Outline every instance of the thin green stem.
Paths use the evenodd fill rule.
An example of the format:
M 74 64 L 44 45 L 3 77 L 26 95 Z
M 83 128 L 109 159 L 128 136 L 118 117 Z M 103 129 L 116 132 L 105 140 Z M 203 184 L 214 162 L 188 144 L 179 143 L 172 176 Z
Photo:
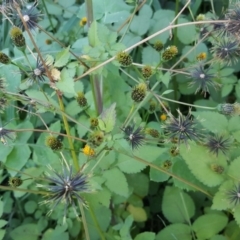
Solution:
M 87 224 L 84 210 L 83 204 L 78 201 L 81 214 L 82 218 L 83 225 L 85 234 L 86 240 L 90 240 L 90 238 Z
M 45 0 L 42 1 L 43 5 L 43 6 L 45 10 L 49 21 L 52 29 L 54 32 L 54 28 L 52 20 L 47 8 L 45 1 Z
M 68 140 L 71 153 L 73 159 L 73 163 L 74 167 L 78 172 L 80 168 L 79 165 L 76 153 L 74 147 L 73 142 L 71 136 L 69 125 L 66 117 L 63 113 L 62 116 L 63 119 L 64 125 L 67 135 Z M 62 112 L 66 112 L 65 111 L 63 103 L 62 99 L 58 94 L 58 99 L 60 108 Z

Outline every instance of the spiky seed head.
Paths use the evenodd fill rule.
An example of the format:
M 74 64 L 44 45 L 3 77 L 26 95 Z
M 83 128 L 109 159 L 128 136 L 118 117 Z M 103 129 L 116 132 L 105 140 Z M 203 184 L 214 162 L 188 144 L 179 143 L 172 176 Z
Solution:
M 137 103 L 142 101 L 145 98 L 147 90 L 147 85 L 145 83 L 141 83 L 137 85 L 133 88 L 131 95 L 132 99 L 136 102 L 137 102 Z
M 172 165 L 172 161 L 171 160 L 167 160 L 165 161 L 164 161 L 162 165 L 164 169 L 169 170 L 170 169 Z
M 145 66 L 141 69 L 143 77 L 146 79 L 148 79 L 152 76 L 153 72 L 152 67 L 148 65 Z
M 164 61 L 168 61 L 170 60 L 178 54 L 178 48 L 175 46 L 169 46 L 169 48 L 168 46 L 162 54 L 162 58 Z
M 156 51 L 160 52 L 163 48 L 163 43 L 159 40 L 158 40 L 154 43 L 153 47 Z
M 98 118 L 94 117 L 93 117 L 91 118 L 90 119 L 90 124 L 92 128 L 96 128 L 97 127 L 99 123 Z
M 25 38 L 24 37 L 21 29 L 17 27 L 12 27 L 12 29 L 10 31 L 10 35 L 13 42 L 15 46 L 21 50 L 24 50 L 26 46 Z
M 171 146 L 171 148 L 169 150 L 170 154 L 174 157 L 178 155 L 179 155 L 179 148 L 175 145 Z
M 56 151 L 61 150 L 63 146 L 62 142 L 55 137 L 53 136 L 48 136 L 45 141 L 46 146 L 50 147 L 52 150 Z
M 118 54 L 117 52 L 116 59 L 121 65 L 121 66 L 125 67 L 129 67 L 132 63 L 133 62 L 132 57 L 128 54 L 130 53 L 124 52 L 119 52 Z
M 76 99 L 80 107 L 84 107 L 87 106 L 88 102 L 87 104 L 87 100 L 83 92 L 78 92 L 77 95 L 78 95 Z
M 160 134 L 158 130 L 150 128 L 147 128 L 145 131 L 146 134 L 148 134 L 154 138 L 159 138 L 160 136 Z
M 224 104 L 220 104 L 217 106 L 217 110 L 221 113 L 225 115 L 240 115 L 240 104 L 236 102 L 237 103 L 232 104 L 228 103 Z
M 8 184 L 12 187 L 16 187 L 20 186 L 23 182 L 23 180 L 19 177 L 11 177 L 8 182 Z
M 84 154 L 84 155 L 88 156 L 92 156 L 91 157 L 95 155 L 95 153 L 94 149 L 93 149 L 88 145 L 86 144 L 84 148 L 82 150 Z
M 202 52 L 200 53 L 196 56 L 196 59 L 199 61 L 204 61 L 206 59 L 207 55 L 205 52 Z
M 91 133 L 89 137 L 89 143 L 95 147 L 100 146 L 104 140 L 104 133 L 101 131 L 96 131 L 92 133 Z
M 224 167 L 218 164 L 213 163 L 212 165 L 211 163 L 210 169 L 211 167 L 212 171 L 217 172 L 215 173 L 222 174 L 224 171 Z
M 124 128 L 120 129 L 124 132 L 125 136 L 125 138 L 130 144 L 133 150 L 138 148 L 139 147 L 143 145 L 144 141 L 144 137 L 145 137 L 141 127 L 138 127 L 135 131 L 134 129 L 134 125 L 130 126 L 128 126 Z
M 11 63 L 11 59 L 5 54 L 6 53 L 0 52 L 0 63 L 1 63 L 6 65 Z
M 231 203 L 235 205 L 235 206 L 239 204 L 240 202 L 240 184 L 238 183 L 233 189 L 227 192 L 227 196 L 230 202 Z

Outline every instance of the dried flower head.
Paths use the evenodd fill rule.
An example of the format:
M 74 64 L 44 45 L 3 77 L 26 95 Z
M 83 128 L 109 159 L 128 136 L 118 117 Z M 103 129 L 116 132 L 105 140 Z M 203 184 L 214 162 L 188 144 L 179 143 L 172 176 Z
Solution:
M 135 131 L 134 129 L 134 125 L 130 126 L 128 126 L 124 128 L 120 129 L 124 132 L 125 136 L 125 138 L 130 144 L 133 150 L 143 145 L 144 141 L 144 134 L 141 127 L 138 127 Z
M 46 146 L 50 147 L 51 149 L 55 151 L 60 150 L 62 149 L 63 145 L 61 141 L 55 137 L 53 136 L 48 136 L 45 141 Z
M 93 150 L 89 145 L 86 144 L 84 148 L 82 149 L 84 154 L 84 155 L 89 156 L 94 156 L 95 154 L 94 148 Z
M 89 143 L 95 147 L 96 145 L 96 147 L 101 145 L 104 140 L 104 133 L 101 131 L 98 130 L 90 134 L 89 139 Z
M 160 134 L 158 130 L 151 128 L 147 128 L 146 130 L 145 128 L 145 133 L 148 134 L 154 138 L 159 138 L 160 136 Z
M 133 60 L 132 61 L 132 57 L 128 54 L 130 53 L 124 52 L 119 52 L 118 54 L 117 52 L 116 59 L 116 60 L 122 65 L 120 66 L 127 67 L 131 65 Z
M 153 71 L 151 67 L 152 66 L 147 65 L 145 66 L 141 69 L 143 77 L 146 79 L 148 79 L 152 76 L 153 72 Z
M 8 182 L 8 184 L 12 187 L 16 187 L 20 186 L 23 182 L 23 180 L 19 177 L 11 177 Z
M 227 192 L 228 198 L 231 201 L 229 202 L 235 205 L 235 206 L 239 204 L 240 202 L 240 185 L 238 182 L 238 185 L 235 185 L 235 188 Z
M 170 169 L 172 165 L 172 161 L 171 160 L 167 160 L 163 162 L 162 167 L 167 170 L 169 170 Z
M 168 61 L 170 60 L 177 55 L 178 51 L 178 48 L 175 46 L 170 46 L 166 48 L 162 54 L 162 58 L 164 61 Z
M 222 152 L 224 155 L 228 151 L 231 145 L 231 142 L 229 138 L 224 138 L 223 136 L 219 135 L 213 135 L 215 136 L 210 136 L 206 144 L 206 145 L 211 153 L 215 154 L 217 157 L 220 152 Z
M 240 115 L 240 104 L 236 102 L 237 103 L 232 104 L 228 103 L 224 104 L 220 104 L 217 106 L 217 110 L 221 113 L 225 115 Z
M 75 201 L 85 204 L 84 199 L 79 195 L 82 193 L 91 192 L 90 187 L 88 181 L 88 176 L 87 176 L 80 172 L 73 174 L 72 167 L 62 164 L 62 172 L 60 173 L 56 172 L 51 166 L 48 166 L 51 172 L 45 173 L 45 180 L 49 182 L 49 185 L 38 184 L 37 186 L 48 190 L 49 195 L 47 195 L 48 199 L 42 202 L 45 204 L 51 204 L 51 209 L 48 214 L 52 213 L 58 204 L 63 203 L 65 204 L 64 218 L 65 220 L 68 207 L 72 206 L 75 212 L 76 216 L 79 216 L 76 210 L 76 206 Z
M 0 140 L 5 146 L 7 143 L 6 137 L 7 138 L 11 140 L 13 140 L 15 137 L 15 132 L 14 130 L 6 129 L 2 127 L 0 127 Z
M 5 91 L 5 79 L 0 77 L 0 93 Z
M 18 13 L 17 14 L 15 9 L 12 9 L 12 14 L 11 12 L 12 17 L 11 18 L 15 25 L 16 26 L 23 30 L 25 29 L 23 22 L 23 20 L 29 30 L 34 30 L 37 26 L 37 24 L 43 14 L 40 13 L 37 9 L 38 1 L 35 1 L 32 6 L 27 5 L 23 6 L 20 11 L 21 11 L 22 19 L 20 17 Z
M 21 29 L 17 27 L 12 27 L 10 31 L 10 35 L 13 42 L 15 46 L 21 50 L 24 50 L 26 46 L 25 37 L 24 37 Z
M 225 25 L 225 31 L 229 34 L 231 34 L 237 37 L 239 37 L 240 33 L 240 2 L 236 1 L 229 7 L 227 12 L 225 16 L 225 19 L 229 20 L 228 21 Z
M 170 139 L 170 141 L 177 139 L 178 146 L 181 142 L 184 142 L 187 146 L 187 141 L 190 140 L 198 141 L 201 139 L 201 135 L 198 128 L 197 129 L 197 124 L 195 120 L 191 118 L 191 113 L 190 109 L 187 116 L 182 115 L 182 113 L 178 110 L 177 109 L 178 113 L 178 118 L 177 118 L 172 115 L 171 114 L 163 127 L 165 130 Z
M 163 48 L 163 43 L 159 40 L 158 40 L 154 43 L 153 47 L 156 51 L 160 52 Z
M 5 54 L 6 53 L 0 52 L 0 63 L 1 63 L 6 65 L 11 63 L 11 59 Z
M 240 50 L 239 41 L 235 40 L 237 39 L 232 39 L 225 37 L 221 38 L 219 38 L 219 41 L 215 42 L 213 47 L 211 50 L 212 54 L 213 52 L 213 56 L 217 61 L 228 64 L 229 65 L 237 63 L 238 60 L 240 56 Z
M 134 101 L 138 103 L 139 102 L 140 102 L 145 98 L 147 90 L 147 85 L 144 83 L 139 83 L 138 85 L 134 86 L 134 88 L 132 90 L 131 96 Z
M 53 68 L 50 70 L 50 74 L 53 80 L 55 81 L 59 81 L 60 79 L 61 73 L 57 68 Z
M 150 100 L 149 105 L 149 112 L 151 113 L 155 111 L 157 106 L 157 105 L 156 101 L 152 100 Z
M 88 102 L 87 104 L 87 100 L 83 92 L 78 92 L 77 94 L 77 98 L 76 99 L 80 107 L 84 107 L 87 106 Z
M 213 81 L 214 75 L 214 74 L 209 73 L 210 69 L 203 69 L 205 68 L 201 65 L 199 65 L 190 72 L 190 76 L 192 80 L 189 85 L 197 87 L 196 92 L 196 93 L 200 91 L 206 96 L 206 93 L 209 92 L 209 87 L 211 86 L 215 88 L 219 85 Z
M 224 171 L 224 167 L 218 164 L 212 163 L 214 164 L 210 164 L 212 165 L 210 166 L 212 170 L 213 171 L 219 174 L 222 174 Z
M 91 118 L 90 119 L 90 124 L 92 128 L 94 128 L 98 126 L 99 124 L 98 118 L 94 117 L 93 117 Z

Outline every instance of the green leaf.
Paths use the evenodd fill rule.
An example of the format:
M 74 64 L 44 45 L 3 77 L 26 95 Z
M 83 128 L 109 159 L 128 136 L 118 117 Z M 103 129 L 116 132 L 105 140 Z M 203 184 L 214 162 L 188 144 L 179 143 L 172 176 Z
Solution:
M 217 213 L 212 213 L 210 214 L 206 214 L 199 217 L 195 220 L 193 224 L 193 228 L 195 232 L 198 239 L 208 239 L 212 237 L 216 234 L 223 230 L 227 224 L 228 223 L 228 219 L 226 215 L 222 213 L 216 214 Z
M 195 206 L 193 201 L 191 197 L 187 194 L 175 187 L 166 187 L 164 193 L 162 203 L 162 211 L 167 220 L 173 223 L 182 223 L 189 222 L 192 217 L 194 216 L 195 212 Z
M 232 177 L 231 178 L 235 179 L 240 180 L 239 171 L 238 172 L 240 165 L 240 157 L 239 157 L 235 159 L 231 162 L 231 163 L 228 169 L 228 175 Z
M 147 64 L 153 66 L 157 66 L 157 65 L 160 61 L 160 55 L 153 47 L 149 46 L 145 47 L 142 51 L 142 62 L 143 64 Z
M 54 65 L 56 67 L 61 67 L 65 66 L 68 62 L 70 55 L 69 51 L 70 47 L 67 47 L 67 48 L 57 54 L 56 57 Z
M 34 212 L 37 208 L 38 204 L 34 201 L 30 200 L 31 201 L 26 202 L 24 206 L 25 211 L 29 214 L 35 213 Z
M 109 189 L 111 191 L 122 196 L 127 197 L 129 192 L 128 187 L 128 186 L 125 175 L 117 168 L 113 168 L 113 169 L 103 172 L 103 176 L 106 180 L 105 184 Z
M 106 132 L 107 133 L 112 131 L 115 125 L 116 117 L 116 112 L 115 107 L 116 109 L 116 103 L 113 103 L 109 108 L 105 110 L 101 113 L 100 118 L 101 119 L 98 119 L 103 121 L 99 121 L 99 125 L 100 129 Z
M 168 226 L 167 226 L 157 234 L 156 239 L 157 240 L 192 240 L 191 227 L 187 225 L 179 223 L 175 224 L 172 224 Z
M 224 84 L 221 88 L 221 95 L 223 98 L 229 95 L 229 92 L 230 94 L 234 86 L 233 84 Z
M 223 115 L 219 113 L 215 112 L 206 111 L 202 111 L 200 112 L 192 112 L 192 113 L 194 116 L 199 118 L 203 127 L 208 130 L 215 133 L 219 133 L 225 132 L 228 126 L 228 122 L 227 118 Z
M 0 218 L 2 216 L 3 212 L 3 202 L 1 198 L 0 200 Z
M 139 234 L 133 239 L 136 240 L 155 240 L 155 233 L 151 232 L 144 232 Z
M 136 207 L 131 204 L 129 204 L 127 208 L 127 211 L 132 215 L 135 222 L 145 222 L 147 219 L 147 214 L 145 210 L 141 207 Z
M 88 33 L 89 45 L 93 47 L 97 46 L 97 45 L 101 44 L 101 43 L 98 36 L 98 23 L 95 21 L 94 20 L 91 24 L 90 29 L 89 27 Z
M 24 240 L 38 240 L 41 234 L 40 232 L 39 234 L 38 228 L 36 224 L 32 224 L 31 223 L 23 225 L 22 225 L 16 228 L 10 232 L 10 235 L 13 240 L 22 240 L 24 235 Z
M 3 228 L 8 222 L 8 221 L 1 219 L 0 220 L 0 228 Z M 1 239 L 1 238 L 0 237 L 0 239 Z
M 234 220 L 230 222 L 225 229 L 224 233 L 227 238 L 233 240 L 239 240 L 240 238 L 240 230 L 239 226 L 237 226 L 236 220 L 235 222 Z
M 207 186 L 211 187 L 218 186 L 224 180 L 224 176 L 211 169 L 215 165 L 223 167 L 225 169 L 227 169 L 227 164 L 226 159 L 224 155 L 220 155 L 217 157 L 214 155 L 208 152 L 206 148 L 202 146 L 196 144 L 190 141 L 189 145 L 189 149 L 185 145 L 181 145 L 180 151 L 181 155 L 187 164 L 189 168 L 196 178 L 200 181 Z
M 166 87 L 167 88 L 168 88 L 170 80 L 171 80 L 171 73 L 170 72 L 166 72 L 161 79 L 162 81 Z M 168 93 L 174 91 L 172 90 L 168 90 L 167 89 Z
M 217 235 L 213 236 L 210 240 L 228 240 L 225 236 L 221 235 Z
M 57 88 L 63 92 L 64 93 L 69 93 L 75 95 L 74 81 L 73 76 L 72 78 L 67 68 L 63 68 L 63 70 L 61 72 L 60 79 L 56 84 Z
M 28 146 L 25 143 L 24 147 L 20 145 L 15 145 L 11 153 L 8 155 L 7 160 L 5 164 L 7 168 L 9 168 L 8 172 L 13 176 L 17 175 L 17 174 L 16 170 L 20 171 L 22 167 L 26 164 L 30 156 L 31 152 Z M 15 169 L 15 171 L 11 170 L 9 169 Z
M 26 143 L 33 133 L 34 132 L 28 131 L 23 131 L 25 132 L 21 132 L 17 133 L 16 141 L 17 141 L 22 144 Z M 34 129 L 34 128 L 31 122 L 27 121 L 23 121 L 25 122 L 19 124 L 17 127 L 17 129 Z
M 236 221 L 239 227 L 240 227 L 240 205 L 238 204 L 234 209 L 233 211 L 235 212 L 233 214 Z
M 189 44 L 193 42 L 196 38 L 197 34 L 195 25 L 189 25 L 182 27 L 178 28 L 177 35 L 180 41 L 184 44 Z M 178 22 L 179 24 L 188 23 L 189 21 L 184 18 L 179 17 Z

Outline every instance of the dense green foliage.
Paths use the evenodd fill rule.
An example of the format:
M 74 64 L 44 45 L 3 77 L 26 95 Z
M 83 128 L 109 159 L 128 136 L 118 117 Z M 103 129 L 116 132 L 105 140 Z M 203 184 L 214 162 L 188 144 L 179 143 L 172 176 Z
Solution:
M 1 43 L 0 60 L 0 140 L 0 192 L 0 239 L 25 240 L 85 239 L 99 240 L 240 240 L 240 82 L 238 78 L 240 70 L 240 2 L 236 0 L 172 0 L 91 0 L 79 1 L 75 0 L 41 1 L 6 0 L 2 1 L 0 10 L 2 17 L 0 32 Z

